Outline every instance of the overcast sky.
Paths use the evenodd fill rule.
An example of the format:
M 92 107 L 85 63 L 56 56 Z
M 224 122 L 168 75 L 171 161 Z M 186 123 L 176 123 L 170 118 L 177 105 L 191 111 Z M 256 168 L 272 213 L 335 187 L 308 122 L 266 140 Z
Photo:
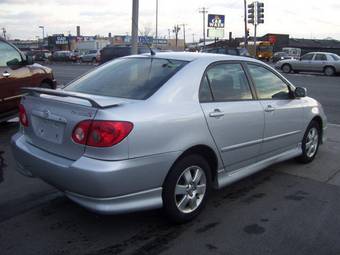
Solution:
M 67 35 L 68 31 L 75 35 L 76 25 L 80 25 L 82 35 L 93 35 L 98 34 L 107 36 L 109 31 L 114 35 L 121 35 L 131 32 L 131 18 L 132 0 L 0 0 L 0 28 L 5 27 L 11 38 L 32 39 L 42 35 L 38 26 L 43 25 L 47 34 L 63 33 Z M 296 38 L 321 38 L 332 37 L 340 40 L 340 0 L 263 0 L 265 7 L 265 24 L 259 27 L 259 34 L 272 33 L 287 33 Z M 200 7 L 207 7 L 210 14 L 226 14 L 226 35 L 232 30 L 234 36 L 243 36 L 243 0 L 159 0 L 159 35 L 168 36 L 168 29 L 177 24 L 187 23 L 187 40 L 192 42 L 192 33 L 197 41 L 202 36 L 202 15 L 198 12 Z M 140 30 L 143 31 L 147 28 L 151 28 L 154 34 L 155 28 L 155 0 L 140 0 L 139 21 Z M 253 0 L 248 0 L 249 4 Z

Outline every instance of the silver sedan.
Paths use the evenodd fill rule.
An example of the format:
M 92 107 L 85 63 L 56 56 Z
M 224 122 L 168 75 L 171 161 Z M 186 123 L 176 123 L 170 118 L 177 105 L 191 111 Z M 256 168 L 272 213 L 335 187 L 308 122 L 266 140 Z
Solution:
M 326 139 L 327 121 L 321 105 L 315 100 L 306 96 L 306 89 L 299 87 L 295 88 L 289 81 L 269 66 L 257 60 L 237 56 L 197 53 L 158 53 L 154 55 L 142 55 L 125 57 L 109 62 L 74 81 L 62 90 L 27 89 L 20 106 L 20 131 L 12 137 L 12 148 L 20 173 L 32 177 L 39 177 L 60 190 L 73 201 L 95 212 L 108 214 L 129 212 L 163 207 L 170 218 L 179 223 L 193 219 L 204 208 L 211 188 L 219 189 L 280 161 L 297 158 L 299 162 L 308 163 L 315 158 L 320 144 Z
M 277 69 L 281 69 L 285 73 L 305 71 L 306 72 L 318 72 L 323 73 L 328 76 L 332 76 L 340 72 L 340 57 L 337 55 L 332 53 L 318 52 L 312 52 L 303 56 L 298 60 L 292 59 L 288 60 L 284 60 L 277 62 L 275 66 Z

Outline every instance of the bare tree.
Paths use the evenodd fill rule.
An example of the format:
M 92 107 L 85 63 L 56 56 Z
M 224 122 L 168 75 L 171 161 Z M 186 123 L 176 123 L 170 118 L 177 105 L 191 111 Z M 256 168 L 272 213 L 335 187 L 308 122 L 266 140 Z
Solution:
M 141 31 L 140 30 L 141 36 L 150 37 L 154 37 L 155 35 L 155 33 L 152 28 L 151 23 L 146 23 L 148 24 L 144 24 Z

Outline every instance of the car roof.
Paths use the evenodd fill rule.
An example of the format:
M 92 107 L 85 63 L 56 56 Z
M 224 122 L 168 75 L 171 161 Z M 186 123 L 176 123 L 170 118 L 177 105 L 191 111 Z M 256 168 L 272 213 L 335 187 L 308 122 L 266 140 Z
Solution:
M 239 56 L 222 54 L 203 53 L 189 52 L 158 52 L 152 57 L 156 58 L 171 59 L 175 60 L 190 61 L 190 62 L 195 60 L 204 59 L 212 62 L 217 61 L 238 60 L 248 61 L 255 62 L 261 62 L 252 58 Z M 130 57 L 141 57 L 150 56 L 150 53 L 145 53 L 147 54 L 127 56 Z
M 335 53 L 327 52 L 310 52 L 308 53 L 306 54 L 333 54 Z

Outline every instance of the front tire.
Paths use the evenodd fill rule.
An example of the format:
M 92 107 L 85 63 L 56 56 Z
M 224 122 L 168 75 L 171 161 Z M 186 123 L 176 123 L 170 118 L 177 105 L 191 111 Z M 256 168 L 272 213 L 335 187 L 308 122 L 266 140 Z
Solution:
M 333 67 L 329 66 L 327 67 L 325 67 L 324 72 L 326 76 L 334 76 L 335 74 L 335 69 Z
M 301 156 L 297 158 L 300 163 L 304 163 L 305 164 L 309 163 L 313 161 L 318 151 L 321 139 L 321 128 L 318 122 L 314 121 L 312 121 L 309 125 L 304 135 L 302 142 L 302 152 L 303 152 Z
M 163 185 L 163 196 L 164 211 L 170 220 L 177 223 L 182 223 L 187 222 L 193 219 L 201 212 L 205 205 L 208 197 L 211 186 L 211 170 L 207 161 L 202 156 L 195 154 L 182 157 L 178 162 L 177 161 L 170 171 Z
M 282 71 L 285 73 L 290 73 L 292 71 L 292 67 L 288 64 L 284 64 L 282 67 Z

